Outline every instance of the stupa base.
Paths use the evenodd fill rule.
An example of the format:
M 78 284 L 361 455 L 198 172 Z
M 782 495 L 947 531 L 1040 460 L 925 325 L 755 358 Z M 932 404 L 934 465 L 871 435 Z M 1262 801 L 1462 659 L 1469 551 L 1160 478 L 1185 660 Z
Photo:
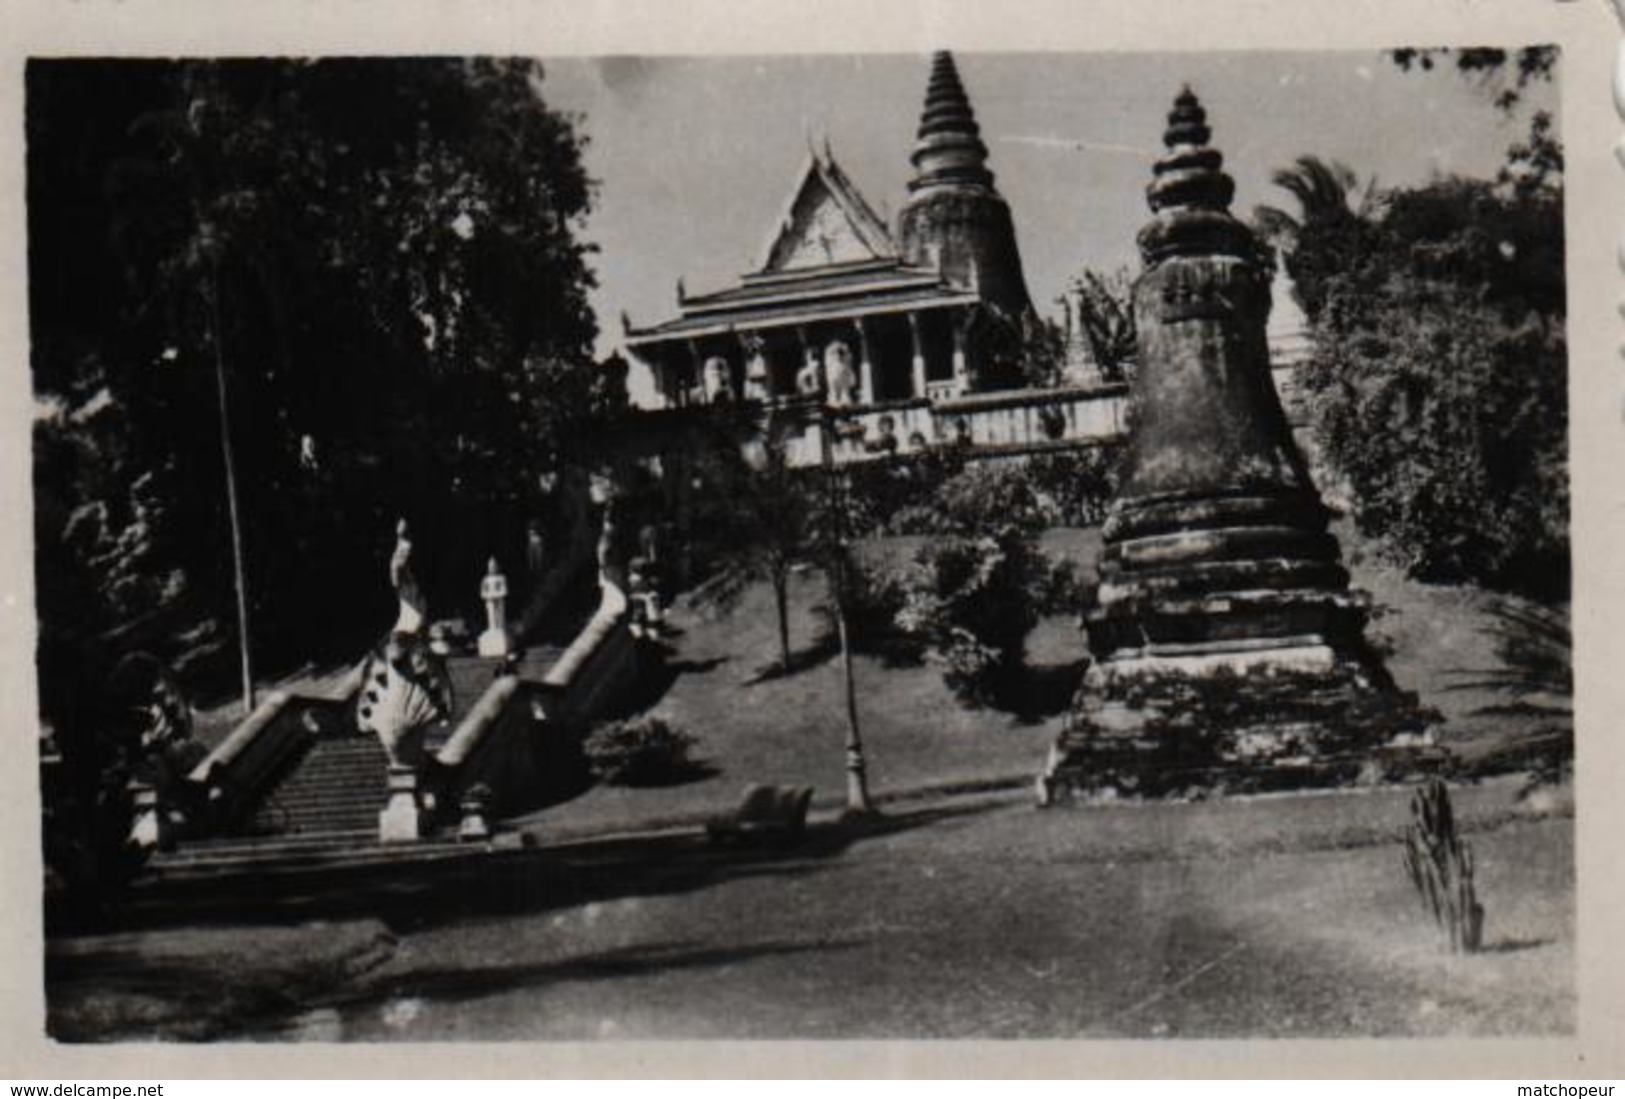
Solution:
M 1446 758 L 1427 732 L 1431 717 L 1412 695 L 1395 689 L 1382 673 L 1326 644 L 1305 642 L 1213 651 L 1138 653 L 1093 664 L 1036 784 L 1041 806 L 1078 798 L 1086 800 L 1210 796 L 1300 788 L 1382 783 L 1441 768 Z

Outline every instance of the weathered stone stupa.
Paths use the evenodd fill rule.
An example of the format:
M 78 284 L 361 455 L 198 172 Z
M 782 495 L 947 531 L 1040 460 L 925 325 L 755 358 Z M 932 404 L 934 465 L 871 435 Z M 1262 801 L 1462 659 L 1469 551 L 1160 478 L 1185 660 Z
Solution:
M 1365 604 L 1349 587 L 1327 511 L 1305 469 L 1271 380 L 1266 331 L 1271 286 L 1259 242 L 1228 210 L 1233 190 L 1197 99 L 1187 88 L 1176 99 L 1147 198 L 1154 215 L 1138 237 L 1145 269 L 1134 291 L 1139 360 L 1131 438 L 1118 490 L 1104 526 L 1098 597 L 1085 622 L 1093 661 L 1039 783 L 1041 802 L 1066 794 L 1174 794 L 1193 789 L 1251 789 L 1353 780 L 1380 770 L 1381 747 L 1423 725 L 1413 699 L 1400 695 L 1363 638 Z

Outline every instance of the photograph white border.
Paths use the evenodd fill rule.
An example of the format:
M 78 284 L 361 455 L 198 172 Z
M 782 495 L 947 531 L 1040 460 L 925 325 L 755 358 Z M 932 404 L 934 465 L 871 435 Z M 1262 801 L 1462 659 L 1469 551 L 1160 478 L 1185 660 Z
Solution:
M 1555 1079 L 1625 1075 L 1625 732 L 1625 413 L 1625 364 L 1621 360 L 1619 241 L 1625 228 L 1625 173 L 1612 152 L 1622 128 L 1611 95 L 1621 24 L 1606 0 L 870 0 L 686 0 L 9 0 L 0 31 L 0 411 L 0 505 L 11 518 L 0 537 L 0 690 L 16 755 L 0 776 L 0 945 L 0 1078 L 39 1080 L 258 1077 L 708 1076 L 1459 1077 Z M 408 54 L 596 55 L 978 51 L 1144 51 L 1375 49 L 1408 46 L 1546 44 L 1561 45 L 1560 91 L 1565 152 L 1576 666 L 1577 937 L 1579 1031 L 1565 1039 L 1245 1041 L 444 1043 L 429 1045 L 59 1045 L 44 1035 L 34 651 L 23 107 L 24 63 L 29 56 Z

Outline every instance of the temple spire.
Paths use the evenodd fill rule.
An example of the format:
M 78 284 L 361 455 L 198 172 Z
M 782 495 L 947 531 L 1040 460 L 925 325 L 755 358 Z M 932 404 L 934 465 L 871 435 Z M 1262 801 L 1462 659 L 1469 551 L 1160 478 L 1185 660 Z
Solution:
M 1252 232 L 1228 212 L 1235 188 L 1231 177 L 1222 171 L 1223 155 L 1209 144 L 1212 133 L 1206 122 L 1206 113 L 1194 92 L 1186 84 L 1176 98 L 1162 139 L 1168 151 L 1153 167 L 1153 178 L 1147 189 L 1147 200 L 1155 216 L 1139 233 L 1139 247 L 1146 265 L 1152 267 L 1170 256 L 1207 254 L 1256 259 L 1257 246 Z
M 980 131 L 951 52 L 938 50 L 934 55 L 915 147 L 910 159 L 917 173 L 908 186 L 911 191 L 944 184 L 953 184 L 992 187 L 994 178 L 986 166 L 988 151 L 980 136 Z
M 994 186 L 994 174 L 987 168 L 988 153 L 952 54 L 939 50 L 932 57 L 923 110 L 911 159 L 915 176 L 908 182 L 909 196 L 898 218 L 899 255 L 907 264 L 936 268 L 948 284 L 963 287 L 975 286 L 978 297 L 1014 322 L 1032 310 L 1009 208 Z

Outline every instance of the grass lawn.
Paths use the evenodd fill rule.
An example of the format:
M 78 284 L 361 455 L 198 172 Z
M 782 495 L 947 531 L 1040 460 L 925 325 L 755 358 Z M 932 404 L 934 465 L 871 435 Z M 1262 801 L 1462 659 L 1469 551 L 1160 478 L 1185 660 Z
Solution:
M 790 675 L 768 675 L 779 654 L 771 591 L 758 584 L 726 615 L 703 614 L 681 601 L 670 616 L 678 631 L 667 666 L 672 682 L 651 711 L 698 737 L 708 775 L 679 785 L 637 789 L 602 787 L 523 818 L 522 824 L 545 839 L 659 822 L 688 822 L 732 806 L 749 783 L 807 784 L 815 787 L 823 804 L 833 804 L 844 788 L 844 724 L 839 663 L 827 650 Z M 861 722 L 872 791 L 881 798 L 923 791 L 1028 782 L 1035 778 L 1059 726 L 1057 699 L 1049 702 L 1038 717 L 965 707 L 953 698 L 935 665 L 896 666 L 877 656 L 859 655 L 855 662 Z M 1402 688 L 1416 691 L 1446 717 L 1442 741 L 1466 751 L 1519 736 L 1528 719 L 1479 712 L 1498 699 L 1480 683 L 1502 667 L 1491 630 L 1493 599 L 1477 589 L 1437 587 L 1408 581 L 1392 569 L 1357 560 L 1354 584 L 1371 593 L 1377 609 L 1371 632 L 1376 644 L 1390 651 L 1389 668 Z M 1043 620 L 1028 638 L 1028 660 L 1047 690 L 1064 698 L 1078 679 L 1086 651 L 1075 617 L 1055 616 Z M 792 647 L 803 655 L 816 646 L 822 625 L 823 580 L 814 572 L 795 576 L 791 590 Z M 1045 535 L 1045 551 L 1091 569 L 1100 547 L 1097 530 L 1054 530 Z M 867 546 L 870 555 L 904 556 L 919 539 Z

